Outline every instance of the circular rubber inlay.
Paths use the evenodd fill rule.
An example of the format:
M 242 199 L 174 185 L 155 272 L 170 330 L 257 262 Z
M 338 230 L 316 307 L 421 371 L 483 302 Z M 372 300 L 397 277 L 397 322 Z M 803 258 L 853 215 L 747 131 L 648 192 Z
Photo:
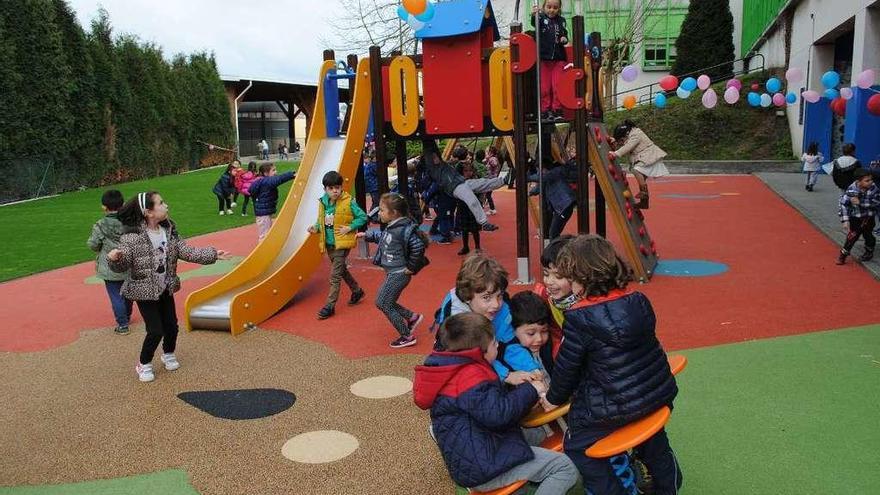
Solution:
M 296 462 L 312 464 L 328 463 L 343 459 L 358 449 L 359 443 L 356 437 L 344 432 L 333 430 L 321 430 L 304 433 L 296 436 L 287 441 L 282 448 L 282 455 L 288 459 Z
M 729 267 L 723 263 L 701 260 L 660 260 L 655 269 L 655 275 L 661 275 L 683 277 L 698 277 L 718 275 L 728 271 Z
M 390 376 L 375 376 L 358 381 L 350 386 L 350 391 L 357 396 L 372 399 L 382 399 L 394 397 L 408 393 L 412 388 L 412 382 L 408 379 L 402 377 Z

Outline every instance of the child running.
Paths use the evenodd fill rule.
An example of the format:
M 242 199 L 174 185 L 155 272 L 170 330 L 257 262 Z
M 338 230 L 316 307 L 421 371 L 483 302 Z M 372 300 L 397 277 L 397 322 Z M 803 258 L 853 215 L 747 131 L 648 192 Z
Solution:
M 322 235 L 319 248 L 322 253 L 326 251 L 331 263 L 330 290 L 325 304 L 316 315 L 320 321 L 334 315 L 340 289 L 340 281 L 345 281 L 352 293 L 348 305 L 355 305 L 365 297 L 365 293 L 348 269 L 346 262 L 350 249 L 355 246 L 358 229 L 367 223 L 367 215 L 357 204 L 350 194 L 342 190 L 344 179 L 337 171 L 331 171 L 326 173 L 322 179 L 325 193 L 319 200 L 319 210 L 317 222 L 308 228 L 309 233 Z
M 145 322 L 146 334 L 135 370 L 141 382 L 150 382 L 155 379 L 152 360 L 161 341 L 163 350 L 161 360 L 167 371 L 177 370 L 180 366 L 175 354 L 178 325 L 173 295 L 181 286 L 177 271 L 178 259 L 198 264 L 212 264 L 218 259 L 228 259 L 228 253 L 214 248 L 197 248 L 189 246 L 179 235 L 175 223 L 168 218 L 168 206 L 157 191 L 139 193 L 122 206 L 117 216 L 125 228 L 118 247 L 108 252 L 107 256 L 111 270 L 128 274 L 122 286 L 122 293 L 127 299 L 135 301 Z
M 528 445 L 518 424 L 547 388 L 542 381 L 525 382 L 509 389 L 498 381 L 491 365 L 499 353 L 492 324 L 486 317 L 476 313 L 465 313 L 450 317 L 437 332 L 444 351 L 436 351 L 427 358 L 424 365 L 416 367 L 413 389 L 414 401 L 420 409 L 430 409 L 432 431 L 451 477 L 458 485 L 479 491 L 491 491 L 524 479 L 538 484 L 535 495 L 557 495 L 566 493 L 577 481 L 577 471 L 570 460 L 560 453 Z
M 105 216 L 95 223 L 87 243 L 90 249 L 98 253 L 96 260 L 96 269 L 97 277 L 104 281 L 106 290 L 108 294 L 116 323 L 114 331 L 115 335 L 129 335 L 129 323 L 132 310 L 132 301 L 125 298 L 121 290 L 126 275 L 111 270 L 108 264 L 107 254 L 113 249 L 117 247 L 123 230 L 123 224 L 119 221 L 117 212 L 122 206 L 124 201 L 122 193 L 117 190 L 108 190 L 103 193 L 101 201 Z
M 859 168 L 853 172 L 855 180 L 840 197 L 839 204 L 839 215 L 844 228 L 847 232 L 847 237 L 836 262 L 837 265 L 843 265 L 859 238 L 863 236 L 865 246 L 863 254 L 859 259 L 864 262 L 870 261 L 873 257 L 876 241 L 873 231 L 875 224 L 875 217 L 880 207 L 880 188 L 874 183 L 872 175 L 866 170 Z
M 276 176 L 277 170 L 273 163 L 264 163 L 259 166 L 259 177 L 253 182 L 249 188 L 250 195 L 253 200 L 254 215 L 258 231 L 258 241 L 262 241 L 268 233 L 272 225 L 272 215 L 276 214 L 278 197 L 278 187 L 294 178 L 295 174 L 292 170 Z
M 642 293 L 626 289 L 633 273 L 607 240 L 595 235 L 580 235 L 566 244 L 561 250 L 555 263 L 558 274 L 570 283 L 572 298 L 567 295 L 555 300 L 565 311 L 564 337 L 554 365 L 553 378 L 543 403 L 545 410 L 550 410 L 572 399 L 568 420 L 569 429 L 564 442 L 565 451 L 579 469 L 587 491 L 594 494 L 619 495 L 632 492 L 633 487 L 625 487 L 627 477 L 631 484 L 632 472 L 619 477 L 612 468 L 611 460 L 586 457 L 585 449 L 622 426 L 648 415 L 663 406 L 670 406 L 677 393 L 677 387 L 664 351 L 655 334 L 656 317 L 649 301 Z M 682 483 L 681 472 L 665 431 L 661 430 L 634 448 L 637 456 L 644 462 L 653 478 L 655 494 L 676 494 Z
M 427 245 L 427 237 L 409 217 L 409 206 L 406 198 L 396 193 L 385 193 L 379 200 L 379 220 L 387 226 L 384 231 L 376 230 L 356 235 L 379 245 L 372 262 L 385 270 L 386 276 L 378 291 L 375 303 L 377 308 L 384 313 L 400 336 L 389 344 L 393 348 L 401 348 L 415 345 L 417 340 L 413 332 L 423 319 L 423 315 L 412 311 L 399 304 L 398 301 L 403 291 L 411 281 L 412 277 L 429 263 L 425 253 Z

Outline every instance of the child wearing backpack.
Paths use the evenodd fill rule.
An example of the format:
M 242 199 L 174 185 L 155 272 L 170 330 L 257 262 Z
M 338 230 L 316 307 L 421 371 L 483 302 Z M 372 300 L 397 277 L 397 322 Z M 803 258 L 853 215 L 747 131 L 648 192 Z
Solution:
M 273 163 L 264 163 L 259 166 L 259 178 L 252 183 L 248 190 L 253 201 L 254 214 L 258 232 L 258 241 L 262 241 L 268 233 L 272 225 L 272 215 L 277 211 L 278 187 L 295 178 L 295 172 L 291 171 L 276 175 L 277 169 Z
M 855 180 L 854 173 L 861 165 L 859 161 L 855 156 L 856 146 L 852 143 L 845 143 L 842 148 L 842 156 L 832 161 L 830 165 L 831 167 L 830 174 L 835 184 L 841 191 L 845 191 Z
M 385 193 L 379 200 L 379 219 L 386 227 L 384 231 L 374 230 L 367 233 L 357 233 L 358 237 L 363 237 L 366 241 L 377 243 L 378 247 L 372 262 L 385 270 L 386 276 L 378 291 L 375 303 L 377 308 L 384 313 L 400 336 L 389 344 L 391 348 L 400 348 L 412 346 L 418 342 L 413 332 L 423 319 L 423 315 L 412 311 L 398 303 L 400 296 L 415 274 L 428 265 L 429 261 L 425 254 L 427 243 L 427 236 L 409 216 L 409 206 L 406 198 L 397 193 Z

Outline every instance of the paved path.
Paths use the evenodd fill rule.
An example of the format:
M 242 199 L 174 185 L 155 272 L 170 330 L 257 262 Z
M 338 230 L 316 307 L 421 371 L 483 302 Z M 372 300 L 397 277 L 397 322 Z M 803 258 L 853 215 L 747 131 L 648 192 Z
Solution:
M 814 191 L 810 193 L 804 189 L 805 179 L 804 174 L 780 173 L 756 173 L 755 175 L 759 178 L 824 234 L 837 244 L 842 245 L 845 239 L 846 235 L 841 225 L 837 212 L 837 208 L 840 192 L 828 176 L 821 177 Z M 862 264 L 876 279 L 880 280 L 880 259 L 876 258 L 872 261 Z M 856 255 L 861 255 L 863 244 L 861 239 L 853 250 Z M 851 257 L 847 263 L 853 262 Z

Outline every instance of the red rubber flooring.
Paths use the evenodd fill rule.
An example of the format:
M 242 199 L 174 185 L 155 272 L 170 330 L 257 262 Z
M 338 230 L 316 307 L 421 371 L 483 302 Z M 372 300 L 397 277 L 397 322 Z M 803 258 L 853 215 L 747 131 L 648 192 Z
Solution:
M 646 211 L 647 224 L 662 259 L 697 259 L 727 264 L 729 271 L 711 277 L 681 277 L 655 276 L 650 283 L 638 287 L 650 297 L 658 317 L 658 333 L 667 349 L 672 350 L 863 325 L 880 321 L 880 307 L 864 305 L 865 294 L 878 283 L 856 263 L 840 267 L 833 264 L 838 248 L 756 178 L 749 176 L 676 176 L 652 183 L 651 209 Z M 419 344 L 401 351 L 390 349 L 387 344 L 397 335 L 371 302 L 382 279 L 382 271 L 365 260 L 352 259 L 352 273 L 368 289 L 368 299 L 356 307 L 344 306 L 349 294 L 344 288 L 335 318 L 317 322 L 315 315 L 326 297 L 328 269 L 327 263 L 286 310 L 264 323 L 261 328 L 291 333 L 326 344 L 349 358 L 404 352 L 427 354 L 433 338 L 426 331 L 434 310 L 453 283 L 461 258 L 456 254 L 461 244 L 443 246 L 432 244 L 428 253 L 432 264 L 414 280 L 399 302 L 427 316 L 418 332 Z M 113 322 L 103 285 L 85 285 L 83 280 L 93 274 L 92 262 L 0 284 L 0 317 L 6 323 L 0 331 L 0 351 L 31 352 L 53 348 L 74 341 L 82 330 L 112 326 Z M 515 278 L 514 192 L 503 190 L 495 194 L 500 214 L 492 218 L 502 229 L 482 235 L 484 250 L 501 260 Z M 251 226 L 195 238 L 193 245 L 215 245 L 244 256 L 255 243 L 255 228 Z M 187 292 L 214 279 L 206 277 L 187 280 L 177 299 L 180 312 Z M 537 258 L 537 239 L 532 239 L 533 259 Z M 535 259 L 532 276 L 541 276 Z M 614 240 L 613 223 L 609 220 L 609 237 Z M 512 286 L 513 292 L 529 286 Z

